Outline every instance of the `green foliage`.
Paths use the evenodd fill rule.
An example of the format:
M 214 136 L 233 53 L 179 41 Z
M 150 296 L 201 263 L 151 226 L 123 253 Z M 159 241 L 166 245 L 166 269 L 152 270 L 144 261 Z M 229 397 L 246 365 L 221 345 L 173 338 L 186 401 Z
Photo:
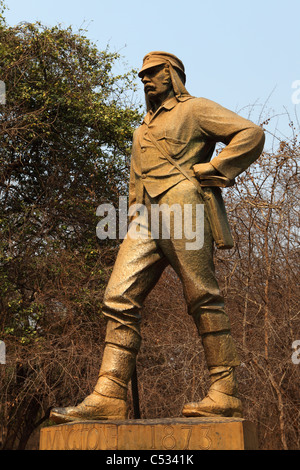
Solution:
M 133 106 L 129 99 L 134 90 L 135 71 L 115 76 L 112 68 L 121 59 L 118 54 L 109 52 L 108 48 L 101 51 L 84 36 L 83 31 L 75 34 L 71 28 L 63 29 L 58 26 L 47 28 L 38 22 L 34 24 L 25 23 L 14 27 L 7 26 L 3 15 L 4 7 L 1 1 L 0 34 L 0 79 L 6 83 L 6 105 L 0 105 L 0 189 L 1 207 L 0 211 L 1 237 L 0 246 L 1 334 L 16 335 L 23 343 L 42 335 L 43 330 L 37 328 L 47 306 L 35 299 L 37 291 L 42 296 L 50 280 L 55 283 L 60 275 L 60 255 L 65 252 L 76 253 L 86 260 L 86 268 L 91 269 L 90 253 L 94 250 L 99 256 L 110 247 L 114 249 L 114 243 L 105 242 L 101 243 L 96 238 L 96 207 L 103 202 L 117 203 L 117 197 L 127 191 L 127 185 L 132 134 L 141 117 L 138 109 Z M 50 297 L 58 296 L 52 284 Z M 42 269 L 48 263 L 48 272 Z
M 5 20 L 4 13 L 7 8 L 6 5 L 5 5 L 3 0 L 0 0 L 0 27 L 5 24 Z
M 73 34 L 70 29 L 62 30 L 58 27 L 47 29 L 38 24 L 27 24 L 12 28 L 4 28 L 0 34 L 0 50 L 2 78 L 6 83 L 7 91 L 7 106 L 1 109 L 2 146 L 1 157 L 5 181 L 15 188 L 15 193 L 5 201 L 15 204 L 18 200 L 20 211 L 24 211 L 23 200 L 26 206 L 33 203 L 51 202 L 55 206 L 62 204 L 69 210 L 70 197 L 76 195 L 82 184 L 86 187 L 86 199 L 93 190 L 102 195 L 107 191 L 107 178 L 116 177 L 117 188 L 121 190 L 132 133 L 132 126 L 139 118 L 138 113 L 124 105 L 124 88 L 130 87 L 132 76 L 114 77 L 111 72 L 113 64 L 118 58 L 117 54 L 111 54 L 107 50 L 100 52 L 85 37 Z

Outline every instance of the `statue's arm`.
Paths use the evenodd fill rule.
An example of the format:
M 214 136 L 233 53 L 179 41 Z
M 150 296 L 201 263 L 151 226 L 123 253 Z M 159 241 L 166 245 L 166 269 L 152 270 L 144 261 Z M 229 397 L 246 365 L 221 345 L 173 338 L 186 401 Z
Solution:
M 250 121 L 223 107 L 209 100 L 200 99 L 198 106 L 198 113 L 196 114 L 201 131 L 208 139 L 226 144 L 223 150 L 208 163 L 198 164 L 194 166 L 195 173 L 207 175 L 222 175 L 231 180 L 247 169 L 260 155 L 264 147 L 265 137 L 263 129 Z

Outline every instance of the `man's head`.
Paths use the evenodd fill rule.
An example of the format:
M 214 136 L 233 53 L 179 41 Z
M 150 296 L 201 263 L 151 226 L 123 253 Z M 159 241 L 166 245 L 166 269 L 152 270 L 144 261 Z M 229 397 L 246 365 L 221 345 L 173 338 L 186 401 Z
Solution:
M 139 73 L 139 77 L 141 78 L 144 85 L 146 100 L 148 110 L 153 107 L 153 102 L 162 101 L 166 98 L 174 95 L 179 99 L 183 96 L 189 95 L 184 85 L 186 80 L 184 65 L 177 57 L 172 54 L 160 51 L 148 53 L 144 58 L 142 67 Z

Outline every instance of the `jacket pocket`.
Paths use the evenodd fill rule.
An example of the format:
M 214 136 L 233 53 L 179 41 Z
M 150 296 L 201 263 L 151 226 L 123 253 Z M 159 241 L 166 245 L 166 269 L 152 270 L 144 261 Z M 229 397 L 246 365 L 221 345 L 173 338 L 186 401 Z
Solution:
M 187 142 L 171 137 L 164 135 L 164 136 L 158 139 L 159 143 L 163 146 L 165 150 L 171 157 L 175 158 L 179 158 L 186 148 L 187 146 Z

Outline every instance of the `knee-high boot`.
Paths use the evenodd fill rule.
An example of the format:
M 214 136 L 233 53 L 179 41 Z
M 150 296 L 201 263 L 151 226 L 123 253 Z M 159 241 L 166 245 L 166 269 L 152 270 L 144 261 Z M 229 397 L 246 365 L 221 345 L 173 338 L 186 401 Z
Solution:
M 238 393 L 238 386 L 235 373 L 235 369 L 240 363 L 234 342 L 230 332 L 230 326 L 228 317 L 222 310 L 221 312 L 200 314 L 195 319 L 198 330 L 201 337 L 210 377 L 210 387 L 208 393 L 204 399 L 199 402 L 189 403 L 184 406 L 182 412 L 184 416 L 215 416 L 242 417 L 242 405 Z
M 120 420 L 126 419 L 128 415 L 127 398 L 127 394 L 128 384 L 131 378 L 136 362 L 136 357 L 139 350 L 141 339 L 138 327 L 128 327 L 110 319 L 107 324 L 107 329 L 103 357 L 98 380 L 93 392 L 83 400 L 84 401 L 75 407 L 59 408 L 54 408 L 51 412 L 50 417 L 54 422 L 58 423 L 87 420 L 105 420 L 109 419 Z

